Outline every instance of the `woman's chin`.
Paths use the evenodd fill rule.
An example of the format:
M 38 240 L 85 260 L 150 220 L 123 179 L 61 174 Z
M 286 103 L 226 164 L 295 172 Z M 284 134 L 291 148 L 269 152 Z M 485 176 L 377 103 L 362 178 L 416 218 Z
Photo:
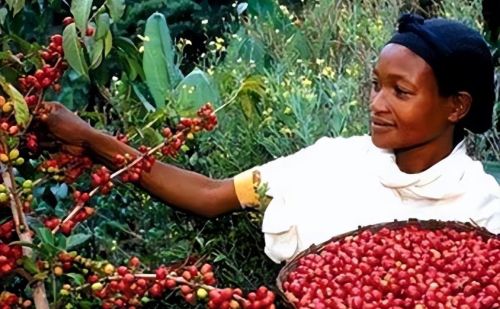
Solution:
M 384 149 L 392 149 L 393 147 L 388 139 L 383 137 L 378 134 L 374 134 L 372 131 L 371 138 L 372 142 L 376 147 Z

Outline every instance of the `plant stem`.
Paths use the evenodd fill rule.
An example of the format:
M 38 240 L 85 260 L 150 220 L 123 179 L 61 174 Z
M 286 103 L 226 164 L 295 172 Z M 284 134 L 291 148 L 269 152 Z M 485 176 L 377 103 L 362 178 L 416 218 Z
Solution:
M 16 193 L 15 180 L 12 170 L 12 166 L 1 164 L 2 176 L 4 183 L 10 193 L 10 205 L 14 219 L 16 231 L 20 240 L 29 243 L 33 243 L 31 236 L 31 232 L 26 222 L 26 220 L 19 203 L 19 198 Z M 33 286 L 33 300 L 37 309 L 49 309 L 49 306 L 45 289 L 44 281 L 36 281 Z M 33 252 L 31 248 L 26 246 L 22 246 L 23 255 L 29 258 L 33 257 Z

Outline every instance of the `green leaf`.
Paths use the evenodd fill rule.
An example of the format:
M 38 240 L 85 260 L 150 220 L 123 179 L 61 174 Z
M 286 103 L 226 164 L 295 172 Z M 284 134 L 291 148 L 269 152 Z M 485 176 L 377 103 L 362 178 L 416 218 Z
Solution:
M 9 83 L 0 75 L 0 83 L 5 93 L 9 96 L 13 103 L 15 112 L 15 117 L 17 124 L 18 124 L 24 127 L 29 121 L 29 110 L 23 96 L 21 94 L 16 88 Z
M 42 244 L 46 244 L 52 246 L 54 246 L 54 237 L 51 231 L 48 229 L 44 227 L 42 227 L 37 229 L 37 234 L 39 237 L 42 243 Z
M 122 63 L 125 62 L 124 66 L 127 66 L 128 70 L 126 70 L 129 79 L 133 80 L 139 75 L 143 80 L 145 79 L 144 72 L 142 67 L 140 55 L 138 50 L 134 44 L 131 40 L 125 37 L 118 37 L 115 41 L 116 50 L 122 59 Z
M 125 0 L 106 0 L 106 5 L 111 15 L 111 18 L 115 21 L 119 21 L 122 16 L 125 10 Z
M 14 16 L 22 10 L 25 4 L 25 0 L 8 0 L 6 1 L 10 9 L 13 10 L 13 16 Z
M 80 286 L 84 284 L 85 283 L 85 279 L 83 275 L 75 273 L 67 273 L 64 275 L 70 278 L 74 281 L 77 286 Z
M 35 274 L 39 272 L 38 268 L 37 268 L 34 260 L 28 257 L 24 256 L 22 259 L 22 262 L 23 268 L 31 274 Z
M 91 10 L 92 4 L 92 0 L 75 0 L 71 1 L 71 6 L 70 10 L 74 18 L 77 27 L 83 35 L 84 34 L 85 34 L 87 27 L 88 20 Z
M 77 72 L 82 75 L 88 80 L 88 68 L 85 60 L 83 54 L 83 50 L 81 47 L 76 31 L 75 23 L 73 23 L 67 26 L 66 26 L 63 32 L 63 46 L 65 57 L 71 67 Z
M 3 7 L 4 8 L 0 8 L 0 25 L 3 25 L 5 22 L 6 17 L 8 13 L 8 12 L 7 8 Z
M 68 195 L 68 186 L 64 183 L 60 183 L 62 184 L 57 184 L 51 187 L 50 190 L 56 198 L 57 199 L 59 200 L 67 197 Z
M 143 138 L 141 142 L 142 142 L 147 145 L 157 145 L 163 142 L 164 140 L 163 136 L 156 130 L 153 129 L 149 127 L 141 130 L 141 131 Z
M 107 34 L 109 30 L 110 26 L 110 18 L 108 14 L 106 13 L 102 13 L 97 16 L 96 21 L 96 30 L 95 39 L 98 40 L 104 38 Z
M 151 105 L 144 96 L 135 84 L 132 84 L 133 91 L 142 103 L 148 112 L 154 112 L 155 110 L 154 106 Z
M 82 244 L 88 240 L 91 236 L 91 234 L 87 234 L 79 233 L 80 234 L 75 234 L 68 237 L 67 240 L 67 245 L 66 249 L 69 250 L 70 250 Z
M 165 100 L 167 95 L 177 84 L 181 80 L 182 76 L 175 64 L 174 59 L 174 48 L 168 27 L 164 15 L 157 13 L 153 13 L 148 19 L 146 23 L 143 62 L 143 67 L 147 84 L 155 102 L 156 106 L 161 108 L 165 106 Z
M 187 75 L 179 84 L 176 88 L 174 94 L 174 108 L 183 116 L 188 116 L 196 112 L 196 110 L 204 104 L 210 102 L 216 106 L 220 104 L 221 99 L 217 88 L 207 73 L 197 68 L 195 68 L 192 72 Z
M 106 57 L 109 53 L 110 52 L 113 45 L 113 37 L 111 31 L 108 31 L 105 37 L 104 42 L 104 57 Z
M 104 42 L 103 40 L 99 40 L 94 43 L 92 47 L 91 58 L 91 62 L 89 68 L 93 69 L 99 66 L 102 61 L 103 56 Z

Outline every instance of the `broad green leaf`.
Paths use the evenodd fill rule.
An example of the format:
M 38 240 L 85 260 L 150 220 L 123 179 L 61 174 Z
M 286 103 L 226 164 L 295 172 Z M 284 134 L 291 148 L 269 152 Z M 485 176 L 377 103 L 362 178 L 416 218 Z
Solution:
M 125 5 L 125 0 L 106 0 L 106 5 L 111 15 L 111 17 L 114 21 L 118 21 L 122 16 L 124 12 L 126 6 Z
M 75 23 L 73 23 L 67 26 L 66 26 L 63 32 L 63 44 L 64 54 L 66 59 L 71 67 L 78 73 L 88 79 L 88 69 L 79 40 L 76 31 Z
M 51 187 L 50 190 L 53 194 L 58 200 L 61 199 L 66 198 L 68 195 L 68 186 L 64 183 L 60 183 L 62 184 L 57 184 Z
M 80 286 L 84 284 L 85 282 L 85 277 L 84 279 L 83 275 L 75 273 L 67 273 L 64 275 L 70 278 L 74 281 L 77 286 Z
M 174 92 L 174 107 L 181 115 L 188 116 L 194 112 L 205 103 L 210 102 L 216 106 L 220 104 L 221 99 L 217 88 L 207 73 L 197 68 L 196 68 L 179 83 Z
M 7 83 L 5 79 L 0 75 L 0 83 L 5 93 L 9 96 L 13 103 L 15 112 L 15 117 L 17 124 L 18 124 L 24 127 L 28 122 L 29 118 L 29 111 L 26 103 L 23 96 L 19 92 L 16 88 L 9 83 Z
M 25 4 L 25 0 L 8 0 L 6 1 L 9 7 L 13 12 L 13 16 L 17 15 L 23 8 Z
M 141 92 L 140 89 L 138 89 L 137 85 L 133 84 L 132 85 L 133 91 L 142 103 L 148 112 L 152 112 L 155 111 L 155 108 L 149 103 Z
M 148 19 L 146 23 L 143 62 L 143 67 L 147 84 L 155 102 L 156 106 L 161 108 L 165 106 L 165 100 L 169 92 L 175 87 L 182 77 L 174 61 L 174 48 L 168 27 L 164 15 L 157 13 L 153 13 Z
M 47 245 L 54 246 L 54 237 L 51 231 L 48 229 L 44 227 L 40 227 L 42 228 L 37 229 L 37 234 L 39 237 L 42 243 Z
M 71 2 L 71 6 L 70 10 L 74 18 L 77 27 L 83 35 L 85 34 L 87 27 L 88 20 L 91 10 L 92 4 L 92 0 L 72 0 Z
M 96 18 L 96 30 L 95 39 L 98 40 L 104 38 L 107 34 L 109 30 L 110 26 L 110 18 L 108 14 L 106 13 L 101 13 L 103 14 L 99 14 Z
M 93 44 L 92 48 L 91 57 L 91 62 L 89 68 L 93 69 L 99 66 L 102 61 L 103 56 L 104 42 L 102 39 L 97 41 Z
M 147 145 L 157 145 L 163 142 L 164 140 L 163 136 L 156 130 L 153 129 L 149 127 L 141 130 L 142 135 L 143 137 L 141 140 L 141 142 Z
M 5 23 L 5 19 L 8 13 L 8 12 L 7 8 L 3 7 L 4 8 L 0 8 L 0 25 L 3 25 Z
M 111 31 L 108 31 L 105 37 L 104 42 L 104 57 L 106 57 L 109 53 L 110 52 L 113 45 L 113 37 Z
M 57 233 L 56 235 L 55 233 L 55 243 L 56 247 L 63 249 L 65 249 L 67 245 L 67 238 L 63 235 L 61 233 Z
M 75 234 L 68 237 L 67 239 L 67 243 L 66 250 L 70 250 L 82 244 L 88 240 L 91 236 L 91 234 L 86 234 L 78 233 L 80 234 Z
M 125 37 L 119 37 L 114 40 L 117 53 L 121 56 L 122 64 L 129 70 L 126 70 L 129 79 L 134 80 L 138 75 L 144 80 L 145 78 L 141 63 L 140 55 L 138 50 L 134 44 L 131 40 Z

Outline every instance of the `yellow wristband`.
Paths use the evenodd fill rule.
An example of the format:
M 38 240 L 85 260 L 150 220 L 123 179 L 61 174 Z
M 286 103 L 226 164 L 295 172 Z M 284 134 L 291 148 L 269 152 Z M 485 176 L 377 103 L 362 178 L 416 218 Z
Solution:
M 236 194 L 241 206 L 244 208 L 247 207 L 255 207 L 259 206 L 259 197 L 256 191 L 260 183 L 260 173 L 256 170 L 248 170 L 235 176 L 233 180 Z

